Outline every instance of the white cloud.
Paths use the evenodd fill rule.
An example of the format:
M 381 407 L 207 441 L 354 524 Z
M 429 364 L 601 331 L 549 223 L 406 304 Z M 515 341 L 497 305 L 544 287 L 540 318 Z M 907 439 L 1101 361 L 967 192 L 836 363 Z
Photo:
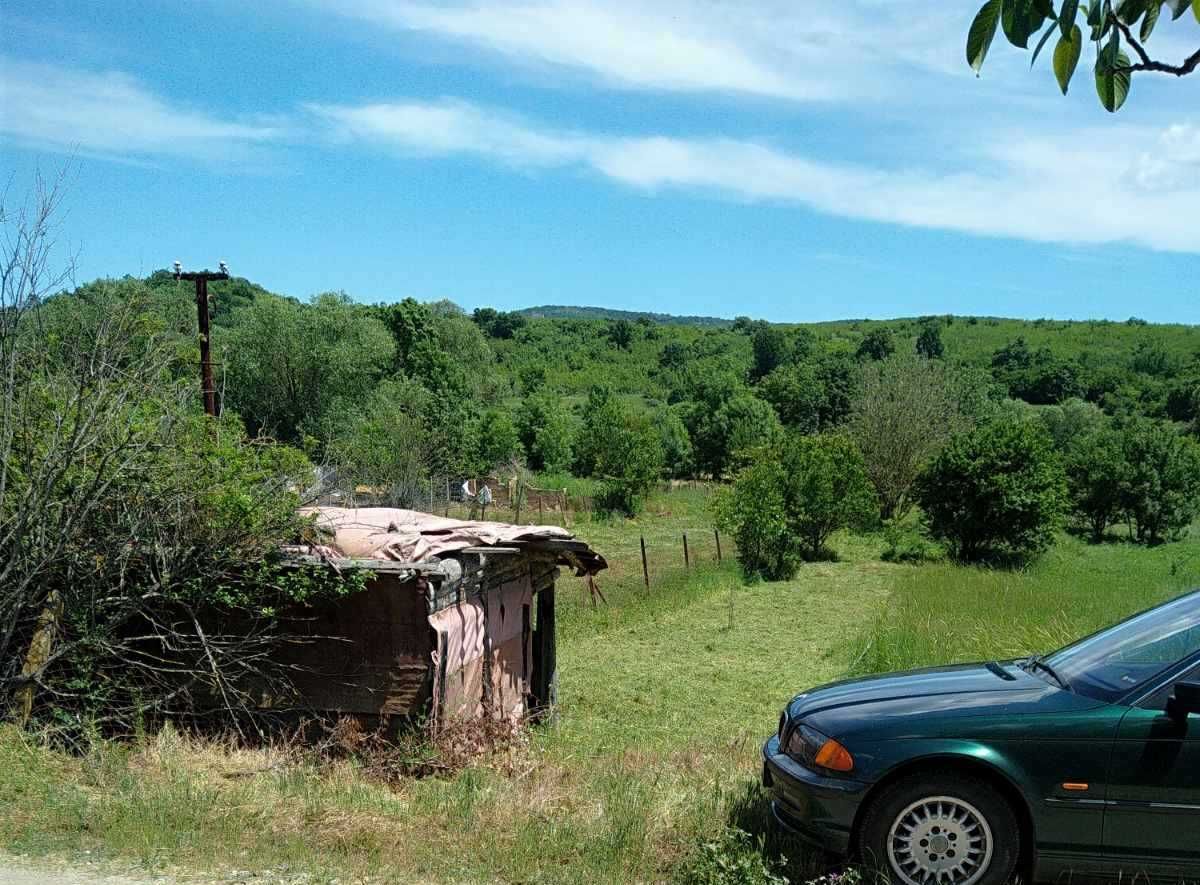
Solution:
M 606 83 L 627 88 L 740 93 L 787 99 L 824 101 L 878 89 L 863 66 L 869 61 L 880 62 L 882 25 L 867 26 L 867 17 L 851 9 L 852 4 L 799 5 L 778 0 L 757 3 L 662 0 L 653 3 L 616 0 L 515 0 L 503 3 L 462 0 L 448 4 L 403 0 L 308 0 L 332 11 L 403 31 L 417 32 L 469 44 L 525 64 L 562 66 L 587 72 Z M 874 13 L 875 19 L 894 16 Z
M 118 72 L 90 72 L 0 58 L 0 133 L 26 143 L 56 149 L 132 157 L 164 155 L 227 159 L 245 156 L 248 148 L 280 137 L 280 127 L 227 121 L 188 108 L 172 106 L 126 74 Z
M 919 227 L 1060 243 L 1108 243 L 1126 241 L 1155 249 L 1200 252 L 1200 222 L 1192 211 L 1200 199 L 1200 178 L 1168 188 L 1150 186 L 1139 170 L 1143 161 L 1137 146 L 1155 142 L 1155 133 L 1136 127 L 1113 127 L 1101 133 L 1073 132 L 992 138 L 981 136 L 965 149 L 972 171 L 947 173 L 928 166 L 888 168 L 827 161 L 745 139 L 609 136 L 539 127 L 462 101 L 311 107 L 339 137 L 421 154 L 470 154 L 512 165 L 531 167 L 584 167 L 622 184 L 648 191 L 671 189 L 710 191 L 738 200 L 793 203 L 838 216 Z M 1195 127 L 1182 124 L 1159 134 L 1160 141 L 1181 156 L 1192 156 Z M 1079 153 L 1078 144 L 1103 144 L 1105 150 Z

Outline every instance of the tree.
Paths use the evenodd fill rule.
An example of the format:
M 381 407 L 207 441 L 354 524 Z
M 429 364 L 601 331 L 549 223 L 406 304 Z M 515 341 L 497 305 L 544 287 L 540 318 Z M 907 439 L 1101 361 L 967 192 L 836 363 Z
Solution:
M 857 358 L 861 360 L 868 359 L 877 361 L 886 359 L 895 352 L 895 343 L 891 333 L 887 328 L 883 327 L 871 331 L 862 339 L 856 353 Z
M 792 351 L 788 336 L 781 328 L 762 322 L 755 330 L 751 338 L 753 359 L 750 375 L 753 382 L 765 377 L 788 360 Z
M 1030 421 L 1007 421 L 986 424 L 954 438 L 921 474 L 916 483 L 916 498 L 927 516 L 932 534 L 946 542 L 952 554 L 961 561 L 976 562 L 998 559 L 1022 561 L 1049 548 L 1064 515 L 1067 493 L 1065 475 L 1045 431 Z
M 581 476 L 595 476 L 598 472 L 604 450 L 610 444 L 612 432 L 623 423 L 626 412 L 609 387 L 596 384 L 589 392 L 587 401 L 583 408 L 582 421 L 576 434 L 572 446 L 574 474 Z
M 1081 3 L 1076 0 L 1063 0 L 1057 14 L 1051 0 L 986 0 L 968 30 L 966 50 L 968 64 L 978 73 L 982 67 L 997 29 L 1001 25 L 1007 40 L 1018 48 L 1027 49 L 1032 38 L 1046 26 L 1034 48 L 1033 63 L 1051 38 L 1057 37 L 1051 68 L 1064 96 L 1081 58 L 1085 33 L 1095 48 L 1095 86 L 1101 105 L 1110 112 L 1118 111 L 1129 94 L 1133 74 L 1137 72 L 1158 72 L 1180 77 L 1193 73 L 1200 65 L 1200 50 L 1195 51 L 1177 64 L 1151 59 L 1146 46 L 1164 10 L 1177 20 L 1190 9 L 1200 22 L 1200 2 L 1196 0 L 1093 0 Z M 1124 45 L 1132 50 L 1135 61 L 1122 49 Z
M 1109 420 L 1102 410 L 1092 403 L 1076 398 L 1072 398 L 1058 405 L 1044 407 L 1038 411 L 1037 415 L 1050 436 L 1056 449 L 1061 452 L 1067 451 L 1078 441 L 1107 427 Z
M 733 532 L 743 573 L 775 581 L 790 578 L 800 563 L 828 557 L 827 541 L 836 530 L 867 524 L 875 515 L 877 505 L 859 453 L 851 440 L 840 436 L 804 436 L 789 434 L 781 443 L 757 450 L 752 463 L 739 473 L 731 489 L 724 491 L 717 504 L 719 522 Z
M 629 350 L 635 337 L 635 325 L 626 319 L 619 319 L 609 325 L 608 332 L 608 336 L 613 345 L 623 350 Z
M 1071 511 L 1079 523 L 1086 527 L 1093 542 L 1097 543 L 1103 540 L 1106 529 L 1121 515 L 1124 490 L 1127 486 L 1128 464 L 1125 459 L 1121 434 L 1110 428 L 1101 427 L 1092 429 L 1080 436 L 1074 437 L 1066 447 L 1065 463 Z
M 396 348 L 392 334 L 380 320 L 342 294 L 328 293 L 314 297 L 309 305 L 273 296 L 258 296 L 251 305 L 238 311 L 223 343 L 215 341 L 227 365 L 225 402 L 242 417 L 252 435 L 263 431 L 290 442 L 300 441 L 304 434 L 326 426 L 330 409 L 338 399 L 363 400 L 391 367 Z
M 633 517 L 640 511 L 645 494 L 661 476 L 664 460 L 663 449 L 658 431 L 647 415 L 626 413 L 621 415 L 618 423 L 609 428 L 599 452 L 595 472 L 601 480 L 601 487 L 596 499 L 597 508 L 602 512 L 613 512 Z
M 1121 489 L 1121 503 L 1132 523 L 1136 540 L 1148 544 L 1157 544 L 1174 536 L 1190 525 L 1200 511 L 1200 444 L 1182 434 L 1172 425 L 1148 419 L 1135 419 L 1122 429 L 1122 445 L 1126 468 Z
M 664 473 L 667 477 L 680 479 L 695 476 L 695 458 L 690 436 L 680 413 L 681 409 L 677 406 L 661 410 L 656 418 L 664 460 Z
M 525 399 L 518 410 L 516 422 L 519 436 L 525 451 L 528 465 L 532 470 L 555 472 L 568 469 L 571 463 L 571 449 L 572 433 L 571 420 L 558 398 L 548 394 L 536 394 Z
M 881 519 L 902 517 L 911 507 L 911 490 L 923 468 L 955 434 L 968 429 L 974 422 L 962 410 L 958 391 L 951 372 L 943 363 L 906 355 L 897 355 L 887 360 L 864 365 L 859 391 L 854 401 L 848 426 L 849 434 L 858 446 L 879 501 Z
M 476 451 L 475 465 L 479 471 L 486 472 L 497 466 L 511 463 L 522 454 L 522 444 L 516 425 L 508 412 L 498 409 L 490 409 L 480 416 L 475 433 Z
M 821 414 L 825 399 L 825 388 L 812 365 L 780 365 L 762 380 L 757 389 L 759 395 L 773 406 L 784 427 L 802 433 L 817 433 L 821 427 Z
M 733 394 L 712 411 L 705 403 L 696 403 L 691 410 L 693 443 L 697 465 L 703 471 L 710 473 L 714 479 L 720 479 L 732 468 L 736 467 L 739 456 L 751 449 L 772 443 L 780 436 L 782 429 L 773 409 L 769 404 L 745 390 Z
M 928 359 L 941 359 L 944 355 L 944 345 L 942 341 L 940 324 L 936 321 L 923 322 L 916 343 L 916 354 Z
M 430 405 L 430 393 L 409 379 L 385 380 L 368 395 L 358 400 L 342 400 L 332 421 L 325 457 L 337 467 L 341 483 L 352 489 L 360 485 L 370 486 L 396 506 L 411 508 L 426 497 L 436 455 L 441 450 L 425 417 Z

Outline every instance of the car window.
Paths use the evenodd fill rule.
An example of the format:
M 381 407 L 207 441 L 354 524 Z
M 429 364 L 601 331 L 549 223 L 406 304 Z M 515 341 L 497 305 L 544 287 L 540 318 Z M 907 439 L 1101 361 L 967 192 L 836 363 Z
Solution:
M 1159 674 L 1200 651 L 1200 594 L 1191 594 L 1138 615 L 1048 656 L 1046 660 L 1074 692 L 1109 702 L 1114 702 L 1144 686 L 1150 685 Z
M 1139 708 L 1158 711 L 1165 711 L 1168 701 L 1173 693 L 1175 684 L 1181 682 L 1196 681 L 1200 680 L 1200 663 L 1176 677 L 1156 691 L 1149 695 L 1137 704 Z

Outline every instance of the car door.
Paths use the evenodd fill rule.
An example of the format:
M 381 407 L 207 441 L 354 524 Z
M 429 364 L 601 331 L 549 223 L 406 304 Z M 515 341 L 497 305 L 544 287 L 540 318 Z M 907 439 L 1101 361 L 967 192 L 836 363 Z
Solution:
M 1200 680 L 1200 664 L 1195 663 L 1159 685 L 1151 694 L 1129 709 L 1120 724 L 1111 756 L 1109 786 L 1103 826 L 1105 854 L 1119 861 L 1123 869 L 1132 874 L 1142 869 L 1157 870 L 1173 875 L 1200 875 L 1200 714 L 1180 718 L 1167 715 L 1166 707 L 1176 682 Z

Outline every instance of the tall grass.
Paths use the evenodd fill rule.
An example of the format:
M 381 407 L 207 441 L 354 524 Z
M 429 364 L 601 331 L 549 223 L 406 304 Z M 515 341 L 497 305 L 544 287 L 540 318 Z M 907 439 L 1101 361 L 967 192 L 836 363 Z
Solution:
M 1200 546 L 1195 539 L 1148 549 L 1125 543 L 1091 546 L 1067 537 L 1031 567 L 1016 572 L 938 564 L 905 568 L 896 575 L 888 604 L 874 620 L 860 644 L 853 670 L 860 674 L 955 662 L 1008 658 L 1049 651 L 1200 584 Z

